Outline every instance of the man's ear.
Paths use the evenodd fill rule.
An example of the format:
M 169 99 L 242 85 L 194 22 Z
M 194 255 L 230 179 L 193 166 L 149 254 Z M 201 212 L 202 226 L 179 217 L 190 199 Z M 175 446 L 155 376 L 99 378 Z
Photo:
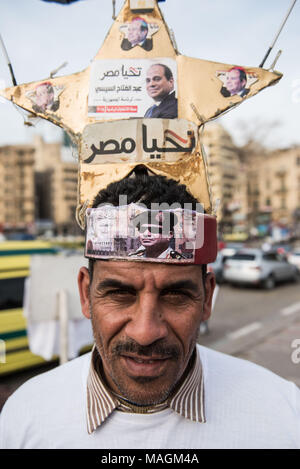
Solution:
M 90 312 L 90 277 L 88 269 L 85 267 L 81 267 L 78 274 L 78 286 L 80 298 L 82 312 L 84 316 L 88 319 L 92 318 L 91 317 Z
M 204 284 L 205 292 L 205 298 L 203 308 L 203 313 L 202 320 L 205 321 L 210 317 L 211 313 L 212 303 L 213 293 L 215 288 L 216 282 L 215 276 L 212 272 L 208 272 L 206 275 Z

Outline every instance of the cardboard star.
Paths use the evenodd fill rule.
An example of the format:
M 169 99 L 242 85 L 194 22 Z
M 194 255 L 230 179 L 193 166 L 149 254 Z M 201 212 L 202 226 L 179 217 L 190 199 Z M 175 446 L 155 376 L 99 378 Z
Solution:
M 130 59 L 138 63 L 139 59 L 155 60 L 159 58 L 170 58 L 176 62 L 177 70 L 178 118 L 186 119 L 199 125 L 204 123 L 240 103 L 243 99 L 237 94 L 225 97 L 221 94 L 222 83 L 218 75 L 219 71 L 224 74 L 234 66 L 230 64 L 224 64 L 182 56 L 174 47 L 167 27 L 157 3 L 151 12 L 135 14 L 130 8 L 130 1 L 126 0 L 123 7 L 111 28 L 102 46 L 89 67 L 82 71 L 74 74 L 53 78 L 49 78 L 1 90 L 0 95 L 11 101 L 24 109 L 61 127 L 73 136 L 76 140 L 80 138 L 86 125 L 95 122 L 111 120 L 112 116 L 108 117 L 100 113 L 97 117 L 89 117 L 88 106 L 88 97 L 92 86 L 91 79 L 91 70 L 101 61 L 117 60 L 121 63 Z M 124 36 L 121 31 L 123 27 L 134 20 L 137 16 L 143 18 L 150 26 L 148 35 L 153 41 L 152 50 L 146 51 L 141 47 L 134 47 L 129 50 L 122 50 L 121 45 Z M 34 103 L 30 98 L 43 83 L 50 83 L 54 89 L 62 90 L 58 97 L 59 105 L 56 110 L 47 109 L 39 111 L 34 109 Z M 251 86 L 245 99 L 251 97 L 264 88 L 277 82 L 283 76 L 277 72 L 270 72 L 261 68 L 243 67 L 249 76 L 255 75 L 256 81 Z M 134 115 L 130 117 L 143 117 Z M 118 114 L 117 119 L 121 118 Z
M 125 0 L 124 5 L 112 26 L 103 44 L 89 67 L 82 71 L 71 75 L 45 79 L 17 86 L 1 91 L 0 95 L 26 110 L 63 128 L 77 144 L 79 149 L 79 207 L 92 201 L 98 191 L 109 183 L 127 175 L 138 164 L 143 164 L 157 174 L 163 174 L 186 184 L 195 197 L 201 201 L 208 212 L 212 210 L 212 205 L 205 161 L 201 147 L 200 139 L 195 138 L 195 146 L 189 146 L 188 141 L 187 122 L 196 128 L 191 130 L 196 134 L 200 126 L 280 80 L 282 74 L 253 67 L 244 67 L 187 57 L 180 54 L 174 46 L 167 26 L 156 2 L 151 10 L 136 12 L 130 9 L 130 0 Z M 156 64 L 169 68 L 173 74 L 173 86 L 176 97 L 176 115 L 163 116 L 162 125 L 157 131 L 160 136 L 152 139 L 152 144 L 146 143 L 146 139 L 141 137 L 141 125 L 134 135 L 128 134 L 125 128 L 120 135 L 120 121 L 128 123 L 128 131 L 132 132 L 132 118 L 139 120 L 154 108 L 146 83 L 148 70 Z M 143 21 L 144 30 L 136 42 L 128 32 L 129 24 L 136 24 Z M 155 119 L 146 119 L 145 125 L 148 134 L 155 131 Z M 126 39 L 134 42 L 134 47 L 122 46 L 125 30 L 127 35 Z M 103 134 L 107 135 L 107 122 L 111 122 L 111 137 L 103 141 Z M 122 139 L 128 141 L 123 146 Z M 110 158 L 117 154 L 116 160 Z M 179 127 L 174 126 L 177 120 Z M 98 156 L 93 158 L 95 151 Z

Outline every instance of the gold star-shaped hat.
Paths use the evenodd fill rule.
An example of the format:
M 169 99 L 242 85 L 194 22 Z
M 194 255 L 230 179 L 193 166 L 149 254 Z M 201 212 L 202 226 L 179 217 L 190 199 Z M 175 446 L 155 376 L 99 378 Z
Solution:
M 79 191 L 77 213 L 84 207 L 90 206 L 98 191 L 110 183 L 126 176 L 138 165 L 144 165 L 151 171 L 177 180 L 186 185 L 189 190 L 203 205 L 207 213 L 212 213 L 211 201 L 205 161 L 199 132 L 204 124 L 251 97 L 267 86 L 275 84 L 281 77 L 280 73 L 258 68 L 219 63 L 183 56 L 178 52 L 156 1 L 152 0 L 125 0 L 123 7 L 113 24 L 103 44 L 89 67 L 82 71 L 71 75 L 45 79 L 5 89 L 0 94 L 22 108 L 63 128 L 79 147 Z

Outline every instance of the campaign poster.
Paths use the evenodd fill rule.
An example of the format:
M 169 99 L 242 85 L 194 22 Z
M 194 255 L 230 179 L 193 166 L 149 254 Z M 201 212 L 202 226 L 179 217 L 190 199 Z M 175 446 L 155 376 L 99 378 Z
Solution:
M 125 59 L 97 60 L 93 62 L 91 66 L 90 85 L 88 101 L 88 117 L 104 120 L 108 119 L 139 118 L 143 117 L 152 118 L 163 118 L 170 119 L 178 117 L 177 93 L 177 69 L 176 60 L 169 58 L 158 58 L 154 59 Z

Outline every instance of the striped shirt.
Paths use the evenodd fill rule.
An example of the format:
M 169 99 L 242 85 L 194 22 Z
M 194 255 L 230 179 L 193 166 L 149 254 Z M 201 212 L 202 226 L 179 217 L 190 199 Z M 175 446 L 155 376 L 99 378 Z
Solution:
M 193 365 L 180 387 L 165 402 L 151 407 L 135 406 L 119 396 L 115 394 L 107 388 L 101 376 L 101 359 L 95 346 L 94 345 L 87 382 L 87 428 L 89 435 L 106 420 L 106 418 L 116 410 L 126 412 L 151 413 L 160 411 L 166 408 L 170 408 L 184 418 L 203 423 L 205 422 L 204 401 L 204 388 L 202 366 L 199 352 L 197 349 Z

